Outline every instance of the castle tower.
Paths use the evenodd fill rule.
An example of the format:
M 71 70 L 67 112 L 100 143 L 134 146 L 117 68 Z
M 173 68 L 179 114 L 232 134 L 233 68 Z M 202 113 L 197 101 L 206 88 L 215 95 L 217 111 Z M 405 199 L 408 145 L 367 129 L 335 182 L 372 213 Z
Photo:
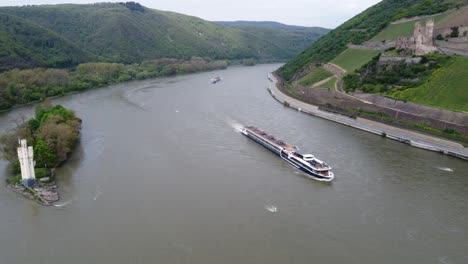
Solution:
M 424 41 L 423 43 L 424 45 L 433 46 L 434 22 L 434 20 L 432 19 L 428 20 L 427 19 L 426 24 L 424 37 Z
M 413 36 L 416 36 L 422 33 L 421 30 L 422 32 L 422 27 L 420 22 L 418 20 L 415 24 L 414 29 Z
M 22 184 L 26 187 L 30 187 L 34 185 L 35 185 L 35 173 L 34 169 L 35 163 L 33 159 L 33 147 L 31 146 L 27 147 L 27 141 L 24 139 L 20 141 L 20 145 L 17 150 L 18 153 L 19 163 L 20 161 L 22 180 Z

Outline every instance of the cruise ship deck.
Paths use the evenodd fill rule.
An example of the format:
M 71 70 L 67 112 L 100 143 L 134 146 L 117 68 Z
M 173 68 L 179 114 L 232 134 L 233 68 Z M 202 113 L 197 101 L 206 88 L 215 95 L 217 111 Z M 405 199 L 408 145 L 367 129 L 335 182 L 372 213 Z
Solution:
M 279 149 L 282 148 L 287 151 L 296 151 L 298 148 L 283 141 L 278 139 L 264 131 L 253 126 L 248 126 L 250 127 L 245 127 L 245 129 L 263 139 L 269 142 L 279 148 Z

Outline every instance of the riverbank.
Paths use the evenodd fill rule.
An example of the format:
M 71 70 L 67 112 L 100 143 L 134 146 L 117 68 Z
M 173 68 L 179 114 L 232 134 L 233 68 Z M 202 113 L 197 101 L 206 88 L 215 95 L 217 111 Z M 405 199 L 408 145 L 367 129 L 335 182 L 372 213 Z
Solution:
M 97 63 L 86 63 L 80 64 L 74 68 L 70 69 L 39 68 L 29 69 L 16 69 L 0 73 L 0 87 L 5 90 L 4 94 L 0 97 L 0 111 L 6 111 L 32 103 L 35 103 L 43 100 L 76 92 L 88 90 L 101 87 L 112 84 L 121 83 L 134 80 L 141 80 L 159 77 L 174 76 L 174 75 L 199 72 L 212 70 L 225 69 L 228 65 L 228 61 L 215 61 L 205 58 L 192 57 L 190 60 L 163 59 L 144 61 L 139 64 Z
M 273 98 L 284 105 L 305 113 L 339 123 L 348 126 L 391 139 L 419 148 L 445 154 L 462 159 L 468 160 L 468 150 L 462 145 L 458 143 L 403 129 L 391 126 L 381 123 L 358 117 L 350 117 L 323 111 L 316 106 L 302 102 L 285 94 L 278 89 L 277 85 L 279 85 L 277 77 L 273 74 L 269 74 L 268 79 L 272 82 L 268 90 Z
M 58 186 L 53 178 L 42 178 L 38 180 L 36 185 L 32 187 L 24 187 L 21 183 L 9 184 L 8 183 L 6 187 L 16 193 L 21 195 L 26 198 L 44 206 L 52 206 L 54 203 L 59 201 L 60 197 L 58 190 Z
M 21 182 L 21 176 L 20 174 L 13 176 L 7 177 L 6 182 L 6 188 L 16 193 L 21 195 L 26 198 L 44 206 L 52 206 L 56 202 L 60 201 L 60 196 L 58 190 L 58 186 L 56 182 L 55 173 L 55 168 L 50 169 L 36 169 L 36 182 L 34 186 L 30 187 L 25 187 Z

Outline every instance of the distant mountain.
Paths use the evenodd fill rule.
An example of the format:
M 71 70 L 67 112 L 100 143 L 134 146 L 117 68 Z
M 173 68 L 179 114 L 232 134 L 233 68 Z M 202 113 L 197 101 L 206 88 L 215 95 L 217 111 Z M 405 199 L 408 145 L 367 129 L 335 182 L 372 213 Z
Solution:
M 246 32 L 253 36 L 268 40 L 276 45 L 288 54 L 288 56 L 292 57 L 298 54 L 322 36 L 328 33 L 330 29 L 318 27 L 305 27 L 288 25 L 276 22 L 266 21 L 235 21 L 231 22 L 223 21 L 215 22 L 215 23 Z
M 267 28 L 288 29 L 307 29 L 312 32 L 324 34 L 329 33 L 330 29 L 319 27 L 308 27 L 292 25 L 289 25 L 277 22 L 271 21 L 215 21 L 215 23 L 223 25 L 234 26 L 246 26 L 263 27 Z
M 258 30 L 251 26 L 247 28 L 222 25 L 186 15 L 150 9 L 134 3 L 98 3 L 100 4 L 80 5 L 67 4 L 14 7 L 0 7 L 0 70 L 17 67 L 24 68 L 37 66 L 66 67 L 85 61 L 98 61 L 132 63 L 148 59 L 165 58 L 189 58 L 193 56 L 209 57 L 215 59 L 234 59 L 255 58 L 262 61 L 276 61 L 289 59 L 320 37 L 324 31 L 313 33 L 308 28 L 274 28 Z

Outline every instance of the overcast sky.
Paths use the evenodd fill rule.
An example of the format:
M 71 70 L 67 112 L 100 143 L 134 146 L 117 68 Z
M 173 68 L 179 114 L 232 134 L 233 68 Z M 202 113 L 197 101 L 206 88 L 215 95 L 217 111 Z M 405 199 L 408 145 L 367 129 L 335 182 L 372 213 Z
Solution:
M 140 3 L 145 6 L 156 9 L 172 11 L 184 14 L 195 16 L 212 21 L 218 21 L 222 20 L 227 21 L 241 20 L 262 21 L 275 21 L 291 25 L 314 26 L 318 26 L 330 28 L 334 28 L 360 12 L 380 1 L 381 0 L 335 0 L 331 1 L 323 0 L 132 0 Z M 85 0 L 0 0 L 0 6 L 27 5 L 68 3 L 119 2 L 125 2 L 130 0 L 113 1 Z

